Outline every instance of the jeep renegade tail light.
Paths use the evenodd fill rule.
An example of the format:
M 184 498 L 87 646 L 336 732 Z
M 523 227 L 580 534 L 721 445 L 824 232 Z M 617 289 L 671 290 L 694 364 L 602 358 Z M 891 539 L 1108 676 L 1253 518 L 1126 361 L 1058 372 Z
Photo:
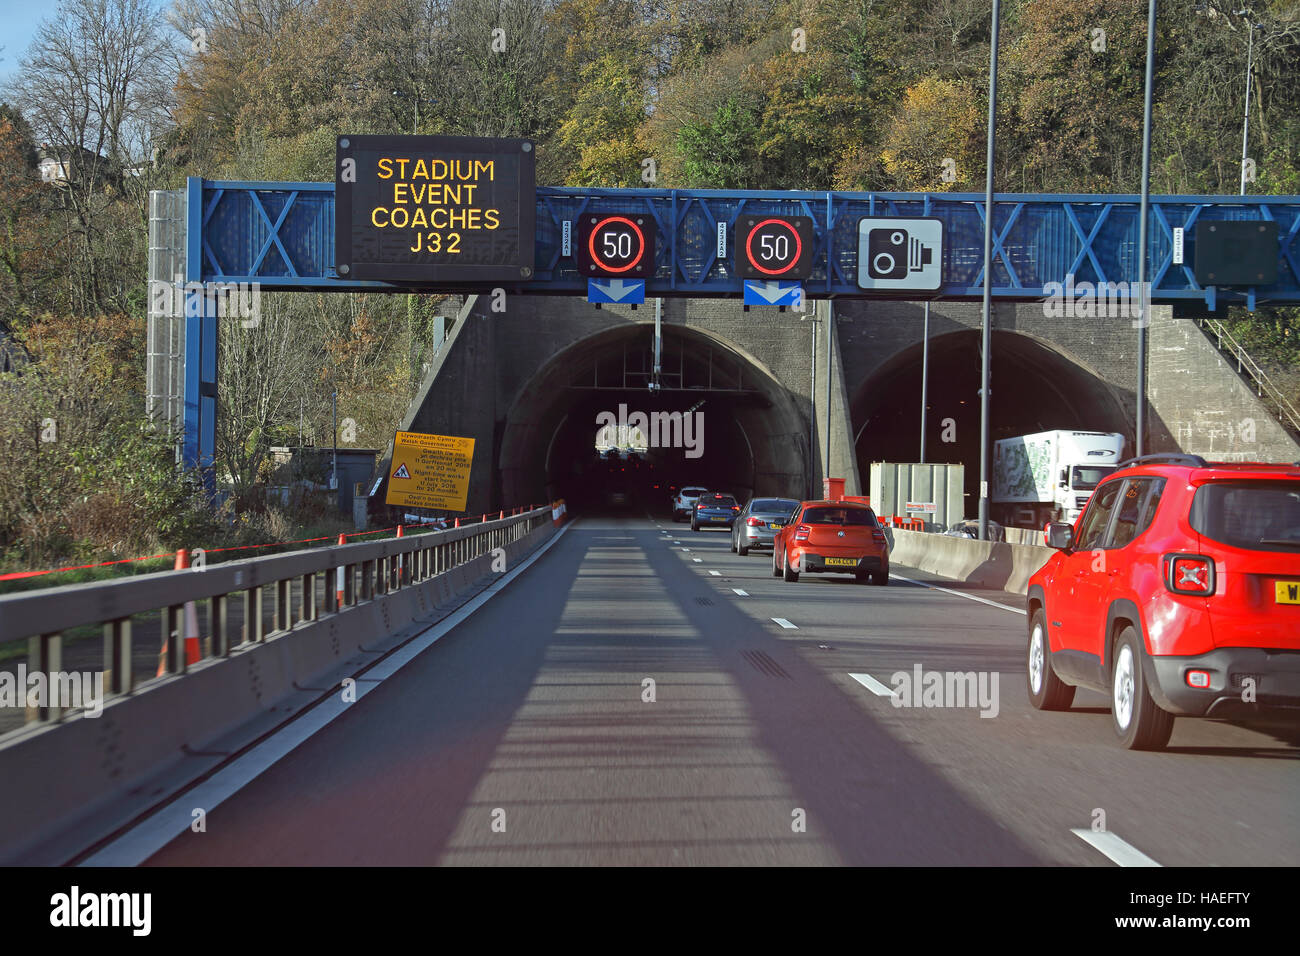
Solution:
M 1163 555 L 1165 585 L 1168 590 L 1176 594 L 1207 596 L 1214 594 L 1216 589 L 1215 568 L 1213 559 L 1202 555 L 1174 553 Z

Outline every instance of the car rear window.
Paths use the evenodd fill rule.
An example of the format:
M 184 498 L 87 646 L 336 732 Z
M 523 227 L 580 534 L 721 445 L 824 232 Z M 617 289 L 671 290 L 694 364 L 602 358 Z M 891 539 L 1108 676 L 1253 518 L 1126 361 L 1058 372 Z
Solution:
M 699 505 L 702 507 L 732 507 L 736 505 L 736 499 L 729 495 L 720 494 L 702 495 Z
M 817 507 L 806 509 L 802 517 L 802 522 L 812 524 L 823 524 L 865 526 L 873 526 L 877 524 L 876 517 L 873 511 L 867 508 L 844 508 Z
M 683 488 L 681 494 L 687 497 L 698 497 L 707 491 L 708 489 L 691 487 Z
M 1205 537 L 1217 542 L 1238 548 L 1261 551 L 1300 551 L 1300 482 L 1294 481 L 1215 481 L 1201 486 L 1194 495 L 1190 518 L 1191 526 Z
M 772 513 L 787 514 L 796 508 L 799 503 L 791 499 L 754 499 L 750 511 L 754 513 Z

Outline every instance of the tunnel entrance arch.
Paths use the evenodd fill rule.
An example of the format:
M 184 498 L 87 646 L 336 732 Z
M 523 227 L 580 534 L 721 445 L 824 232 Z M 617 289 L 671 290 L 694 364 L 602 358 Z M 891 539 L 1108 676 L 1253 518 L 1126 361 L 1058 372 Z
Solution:
M 1087 367 L 1038 338 L 1021 332 L 998 330 L 992 332 L 990 391 L 990 443 L 1003 438 L 1057 428 L 1124 433 L 1127 451 L 1133 450 L 1132 394 L 1116 389 Z M 980 427 L 980 331 L 969 328 L 931 338 L 928 383 L 926 454 L 927 462 L 965 462 L 966 517 L 973 517 L 978 511 Z M 851 404 L 855 454 L 865 482 L 872 461 L 916 462 L 920 457 L 921 343 L 902 350 L 878 367 L 856 391 Z
M 498 463 L 503 500 L 553 500 L 561 497 L 587 508 L 646 506 L 651 511 L 666 511 L 672 488 L 696 484 L 735 494 L 743 502 L 751 493 L 804 496 L 808 480 L 808 419 L 793 396 L 763 364 L 722 338 L 696 329 L 666 325 L 662 327 L 661 372 L 653 390 L 653 322 L 634 322 L 587 336 L 552 356 L 514 397 L 504 420 Z M 611 421 L 638 424 L 645 449 L 596 451 L 599 425 Z

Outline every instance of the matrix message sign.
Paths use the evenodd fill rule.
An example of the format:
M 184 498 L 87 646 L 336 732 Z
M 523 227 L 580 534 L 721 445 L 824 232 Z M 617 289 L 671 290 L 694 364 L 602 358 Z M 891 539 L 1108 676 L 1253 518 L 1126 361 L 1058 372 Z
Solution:
M 737 220 L 736 269 L 738 276 L 747 279 L 782 280 L 808 279 L 812 273 L 814 238 L 814 220 L 805 216 L 779 216 L 745 215 Z
M 335 266 L 339 278 L 418 282 L 424 284 L 528 280 L 534 273 L 535 151 L 528 140 L 430 136 L 339 136 L 337 143 L 335 210 Z
M 655 240 L 657 226 L 653 218 L 643 214 L 621 214 L 596 215 L 584 214 L 578 221 L 578 244 L 576 256 L 579 274 L 590 277 L 615 277 L 631 279 L 643 279 L 654 274 L 655 265 Z

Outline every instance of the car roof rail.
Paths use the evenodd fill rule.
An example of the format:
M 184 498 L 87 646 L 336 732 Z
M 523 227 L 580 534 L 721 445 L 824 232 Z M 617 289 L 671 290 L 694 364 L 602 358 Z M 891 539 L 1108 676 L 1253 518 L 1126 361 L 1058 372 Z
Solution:
M 1151 454 L 1135 457 L 1122 462 L 1116 466 L 1116 471 L 1131 466 L 1150 464 L 1163 464 L 1184 465 L 1192 467 L 1207 467 L 1207 461 L 1200 456 L 1189 454 Z

